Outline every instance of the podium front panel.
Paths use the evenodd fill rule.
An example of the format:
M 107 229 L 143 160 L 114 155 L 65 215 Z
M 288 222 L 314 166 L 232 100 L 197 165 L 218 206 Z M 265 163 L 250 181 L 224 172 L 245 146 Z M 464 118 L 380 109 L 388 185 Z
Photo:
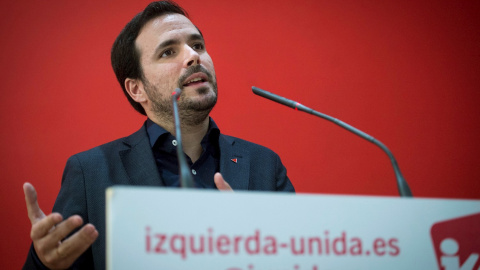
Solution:
M 120 186 L 109 188 L 107 194 L 107 269 L 228 270 L 312 270 L 335 269 L 446 269 L 478 269 L 480 260 L 474 256 L 480 253 L 480 200 L 460 200 L 355 196 L 346 196 L 249 192 L 224 192 L 204 190 Z

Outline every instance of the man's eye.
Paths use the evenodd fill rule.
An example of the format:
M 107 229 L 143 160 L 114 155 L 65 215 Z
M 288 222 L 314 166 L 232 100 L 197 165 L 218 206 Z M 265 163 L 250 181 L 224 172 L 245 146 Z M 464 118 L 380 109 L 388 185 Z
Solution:
M 196 43 L 192 45 L 192 48 L 195 50 L 204 50 L 205 48 L 204 44 L 202 43 Z
M 162 54 L 161 57 L 166 57 L 170 56 L 174 54 L 174 51 L 170 49 L 167 49 L 169 50 L 165 50 Z

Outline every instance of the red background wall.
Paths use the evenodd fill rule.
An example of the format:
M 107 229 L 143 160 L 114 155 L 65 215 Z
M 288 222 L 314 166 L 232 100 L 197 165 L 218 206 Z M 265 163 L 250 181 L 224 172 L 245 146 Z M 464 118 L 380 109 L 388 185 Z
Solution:
M 279 153 L 298 192 L 317 193 L 397 196 L 393 171 L 385 154 L 373 145 L 330 123 L 270 102 L 252 94 L 250 89 L 253 85 L 298 101 L 319 111 L 329 114 L 363 130 L 382 141 L 392 150 L 415 196 L 426 197 L 480 199 L 478 157 L 480 82 L 480 1 L 276 1 L 203 1 L 179 0 L 206 37 L 207 48 L 215 63 L 219 88 L 219 103 L 212 114 L 223 133 L 234 135 L 268 146 Z M 63 166 L 70 155 L 135 132 L 145 120 L 130 107 L 116 81 L 109 62 L 109 51 L 114 39 L 127 21 L 146 6 L 147 1 L 11 1 L 3 3 L 0 12 L 0 66 L 2 91 L 0 112 L 1 138 L 0 166 L 2 173 L 0 196 L 2 222 L 1 269 L 19 269 L 28 250 L 30 224 L 25 210 L 22 183 L 29 180 L 36 186 L 42 208 L 48 213 L 59 189 Z

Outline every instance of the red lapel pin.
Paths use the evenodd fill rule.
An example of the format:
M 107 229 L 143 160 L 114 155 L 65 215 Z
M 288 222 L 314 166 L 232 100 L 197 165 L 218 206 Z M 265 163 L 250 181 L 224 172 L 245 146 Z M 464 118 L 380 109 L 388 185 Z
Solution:
M 237 163 L 238 159 L 237 158 L 234 158 L 230 160 L 233 161 L 235 163 Z

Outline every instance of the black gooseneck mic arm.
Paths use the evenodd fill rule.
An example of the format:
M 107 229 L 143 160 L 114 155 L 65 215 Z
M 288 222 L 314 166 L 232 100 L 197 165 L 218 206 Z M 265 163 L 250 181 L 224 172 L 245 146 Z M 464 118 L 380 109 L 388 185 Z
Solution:
M 180 183 L 181 188 L 194 188 L 194 183 L 192 174 L 186 160 L 183 150 L 182 138 L 181 137 L 180 120 L 178 110 L 178 106 L 177 101 L 179 98 L 181 93 L 181 89 L 177 88 L 172 94 L 173 112 L 175 125 L 175 129 L 177 144 L 176 151 L 179 165 Z
M 398 165 L 392 153 L 384 144 L 377 140 L 375 138 L 356 128 L 337 119 L 322 113 L 313 110 L 299 103 L 266 91 L 253 86 L 252 85 L 252 90 L 255 94 L 300 111 L 302 111 L 330 121 L 347 130 L 355 134 L 376 145 L 382 149 L 389 157 L 393 167 L 396 177 L 398 190 L 401 197 L 412 197 L 412 194 L 408 184 L 401 173 Z

